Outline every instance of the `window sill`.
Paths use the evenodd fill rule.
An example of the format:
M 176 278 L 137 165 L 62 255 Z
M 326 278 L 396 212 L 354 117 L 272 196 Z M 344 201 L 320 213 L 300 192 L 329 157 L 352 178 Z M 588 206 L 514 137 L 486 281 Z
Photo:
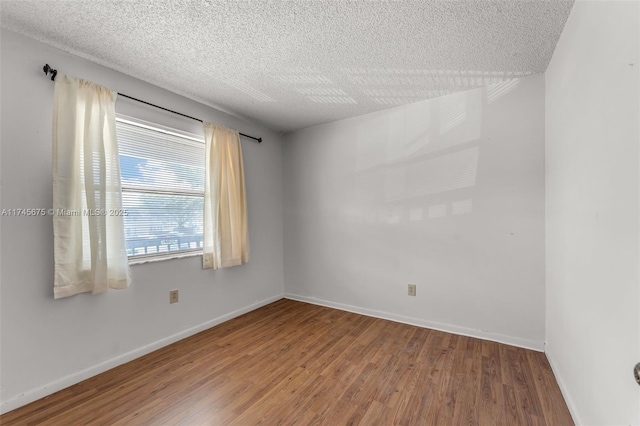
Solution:
M 196 251 L 182 252 L 169 253 L 161 255 L 139 256 L 134 258 L 130 258 L 128 262 L 130 266 L 133 265 L 165 261 L 175 259 L 179 259 L 198 256 L 202 256 L 203 253 L 201 249 Z

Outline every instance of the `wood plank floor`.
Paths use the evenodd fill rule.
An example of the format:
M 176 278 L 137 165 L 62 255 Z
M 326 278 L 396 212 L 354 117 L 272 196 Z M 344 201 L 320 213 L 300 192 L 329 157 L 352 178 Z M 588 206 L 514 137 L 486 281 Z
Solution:
M 284 299 L 200 333 L 1 416 L 0 424 L 111 425 L 356 425 L 569 425 L 573 423 L 545 355 L 537 352 Z

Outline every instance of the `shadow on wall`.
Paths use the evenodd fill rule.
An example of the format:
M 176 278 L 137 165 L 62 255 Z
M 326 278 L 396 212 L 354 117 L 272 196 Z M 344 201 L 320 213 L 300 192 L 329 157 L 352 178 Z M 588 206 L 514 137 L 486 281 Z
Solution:
M 443 217 L 470 214 L 473 210 L 473 188 L 476 183 L 481 148 L 480 144 L 483 106 L 494 102 L 516 87 L 520 80 L 511 80 L 488 87 L 484 90 L 465 91 L 430 101 L 409 105 L 392 113 L 386 112 L 384 118 L 375 117 L 358 127 L 355 184 L 355 207 L 351 212 L 351 221 L 368 226 L 397 224 L 404 221 L 415 222 L 438 219 Z
M 486 248 L 504 245 L 496 251 L 511 250 L 517 252 L 520 248 L 503 244 L 505 219 L 497 219 L 496 208 L 505 213 L 505 200 L 499 200 L 501 182 L 490 184 L 484 179 L 482 188 L 476 186 L 483 153 L 483 143 L 492 142 L 483 135 L 483 115 L 487 107 L 516 88 L 521 80 L 514 79 L 480 89 L 471 90 L 370 115 L 354 129 L 355 142 L 350 182 L 343 181 L 341 195 L 334 199 L 340 206 L 323 204 L 324 214 L 338 215 L 335 220 L 322 221 L 322 240 L 335 241 L 330 253 L 321 248 L 314 250 L 317 260 L 326 259 L 332 267 L 322 275 L 334 282 L 345 299 L 366 306 L 376 306 L 377 299 L 364 289 L 345 282 L 367 282 L 374 287 L 393 292 L 385 283 L 395 282 L 396 274 L 442 283 L 447 290 L 437 286 L 430 288 L 434 301 L 439 299 L 439 306 L 428 306 L 434 317 L 450 323 L 447 312 L 456 309 L 456 303 L 468 311 L 482 311 L 483 290 L 477 284 L 481 275 L 491 276 L 496 266 L 496 252 Z M 495 155 L 495 147 L 486 146 L 486 155 Z M 485 158 L 492 169 L 496 163 Z M 351 259 L 355 262 L 342 262 L 337 259 Z M 449 292 L 461 294 L 455 299 Z
M 287 149 L 287 204 L 286 208 L 289 292 L 380 311 L 512 336 L 525 336 L 533 341 L 540 338 L 543 271 L 543 161 L 542 76 L 535 76 L 496 84 L 312 128 L 296 133 Z M 418 285 L 417 297 L 407 299 L 407 282 Z

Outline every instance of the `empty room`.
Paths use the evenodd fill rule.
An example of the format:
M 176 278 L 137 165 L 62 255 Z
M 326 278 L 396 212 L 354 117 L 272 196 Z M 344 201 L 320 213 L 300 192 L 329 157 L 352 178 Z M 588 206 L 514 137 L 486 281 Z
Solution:
M 640 1 L 542 0 L 249 0 L 0 1 L 0 425 L 595 425 L 640 425 Z

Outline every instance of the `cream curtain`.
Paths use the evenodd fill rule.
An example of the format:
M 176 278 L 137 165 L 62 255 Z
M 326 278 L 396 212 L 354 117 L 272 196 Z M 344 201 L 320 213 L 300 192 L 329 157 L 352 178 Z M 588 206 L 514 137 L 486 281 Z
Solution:
M 203 269 L 211 268 L 215 269 L 239 265 L 249 261 L 249 248 L 246 201 L 242 154 L 238 132 L 230 129 L 208 123 L 204 123 L 206 150 L 204 206 L 204 230 Z
M 54 92 L 53 127 L 53 167 L 54 249 L 55 262 L 54 281 L 54 298 L 61 298 L 84 292 L 103 293 L 112 288 L 121 289 L 130 286 L 130 276 L 124 238 L 119 161 L 115 127 L 115 101 L 118 93 L 89 82 L 57 74 Z

